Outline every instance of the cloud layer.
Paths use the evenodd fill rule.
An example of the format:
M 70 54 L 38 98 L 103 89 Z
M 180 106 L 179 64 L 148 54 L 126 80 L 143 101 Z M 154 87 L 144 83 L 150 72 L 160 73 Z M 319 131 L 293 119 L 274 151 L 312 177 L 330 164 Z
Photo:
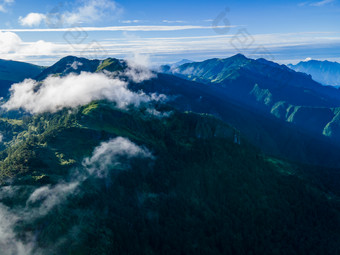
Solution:
M 252 45 L 242 45 L 238 39 L 242 38 L 242 35 L 224 35 L 173 37 L 163 37 L 149 38 L 137 37 L 111 38 L 102 42 L 97 40 L 95 44 L 89 44 L 85 41 L 81 43 L 77 43 L 75 47 L 65 41 L 56 43 L 43 41 L 29 42 L 23 41 L 17 34 L 4 29 L 0 34 L 0 58 L 24 61 L 29 61 L 46 64 L 46 62 L 51 63 L 66 55 L 70 55 L 81 56 L 91 58 L 100 58 L 109 56 L 113 56 L 121 58 L 129 55 L 134 52 L 151 55 L 158 59 L 167 59 L 171 58 L 177 60 L 181 57 L 200 59 L 207 58 L 230 56 L 236 52 L 235 45 L 244 54 L 250 57 L 258 58 L 265 57 L 266 50 L 276 54 L 275 59 L 287 56 L 287 50 L 293 51 L 294 56 L 298 56 L 302 49 L 308 51 L 308 55 L 313 56 L 312 54 L 316 52 L 315 48 L 318 47 L 318 51 L 323 51 L 333 45 L 335 46 L 340 43 L 340 34 L 337 32 L 316 32 L 272 34 L 258 34 L 250 35 L 250 40 L 253 41 Z M 126 27 L 122 26 L 120 27 L 98 28 L 85 28 L 72 30 L 68 29 L 58 29 L 62 32 L 66 31 L 70 37 L 85 34 L 92 38 L 91 31 L 110 31 L 110 29 L 122 31 L 129 31 L 129 29 L 136 31 L 151 31 L 147 29 L 170 29 L 177 29 L 172 26 L 158 27 L 142 26 L 130 26 Z M 56 37 L 59 33 L 50 32 Z M 186 27 L 179 26 L 180 30 Z M 337 57 L 332 53 L 332 58 Z M 60 33 L 60 38 L 64 35 Z M 31 29 L 28 31 L 37 31 Z
M 139 147 L 127 139 L 122 137 L 118 137 L 107 142 L 104 142 L 94 150 L 92 157 L 83 159 L 83 166 L 88 170 L 90 175 L 96 174 L 96 176 L 103 177 L 107 176 L 107 171 L 111 168 L 116 167 L 121 165 L 121 161 L 120 159 L 124 158 L 129 160 L 134 157 L 143 158 L 152 158 L 152 154 L 147 150 L 143 148 Z
M 83 72 L 79 75 L 71 74 L 65 77 L 48 77 L 41 84 L 34 80 L 28 79 L 20 83 L 13 85 L 10 90 L 11 94 L 10 98 L 2 107 L 8 110 L 22 109 L 31 113 L 54 112 L 66 107 L 71 108 L 87 104 L 94 100 L 108 100 L 115 103 L 118 108 L 125 109 L 130 105 L 138 107 L 142 103 L 150 102 L 151 98 L 143 93 L 136 93 L 127 89 L 127 83 L 118 79 L 111 78 L 102 73 L 91 73 Z
M 20 59 L 24 59 L 28 56 L 44 56 L 54 54 L 59 51 L 61 52 L 65 51 L 68 47 L 64 45 L 48 42 L 41 40 L 34 42 L 29 43 L 22 40 L 16 33 L 10 32 L 6 32 L 0 31 L 0 50 L 1 58 L 9 58 L 14 59 L 18 58 Z

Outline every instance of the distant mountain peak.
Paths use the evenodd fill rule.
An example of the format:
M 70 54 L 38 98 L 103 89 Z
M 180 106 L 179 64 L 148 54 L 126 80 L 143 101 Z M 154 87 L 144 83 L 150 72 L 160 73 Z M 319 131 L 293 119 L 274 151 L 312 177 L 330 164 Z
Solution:
M 66 62 L 77 61 L 81 62 L 79 61 L 89 61 L 89 60 L 83 57 L 79 57 L 70 55 L 65 57 L 64 57 L 60 59 L 57 63 L 60 62 Z
M 73 56 L 68 56 L 61 59 L 53 65 L 43 71 L 40 75 L 35 78 L 38 80 L 43 80 L 51 75 L 55 75 L 64 76 L 73 73 L 90 72 L 92 73 L 103 70 L 106 70 L 111 72 L 124 69 L 126 65 L 125 61 L 113 58 L 108 58 L 104 60 L 100 60 L 94 59 L 95 60 L 90 60 L 86 58 Z
M 246 58 L 246 59 L 248 58 L 244 55 L 240 53 L 238 53 L 234 55 L 231 57 L 238 58 Z
M 190 63 L 194 61 L 187 59 L 183 59 L 179 61 L 174 64 L 177 64 L 184 63 L 182 64 L 186 63 Z
M 313 79 L 320 83 L 324 85 L 339 86 L 340 84 L 340 63 L 336 62 L 333 62 L 326 60 L 323 61 L 310 59 L 311 60 L 306 61 L 302 61 L 295 65 L 291 64 L 288 65 L 288 67 L 296 71 L 305 73 L 310 75 L 314 78 Z
M 46 67 L 38 66 L 33 64 L 17 61 L 0 59 L 0 82 L 2 86 L 4 81 L 7 85 L 5 87 L 9 84 L 13 83 L 20 82 L 27 78 L 33 78 L 42 72 L 45 68 Z M 4 88 L 0 88 L 0 92 L 2 89 Z M 3 94 L 0 95 L 3 96 Z
M 237 54 L 232 56 L 226 59 L 239 60 L 251 60 L 244 55 L 240 53 Z
M 184 64 L 188 64 L 194 62 L 194 61 L 187 59 L 183 59 L 175 63 L 171 64 L 171 67 L 176 67 L 180 66 Z

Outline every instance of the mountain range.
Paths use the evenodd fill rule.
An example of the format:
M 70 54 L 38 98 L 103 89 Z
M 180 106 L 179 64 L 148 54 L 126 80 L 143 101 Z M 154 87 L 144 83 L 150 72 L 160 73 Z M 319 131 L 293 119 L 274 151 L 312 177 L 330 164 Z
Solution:
M 335 88 L 326 88 L 315 82 L 307 75 L 295 72 L 286 67 L 264 60 L 254 60 L 248 59 L 242 55 L 237 55 L 228 59 L 220 60 L 214 59 L 199 63 L 191 63 L 182 65 L 173 71 L 175 75 L 168 73 L 159 73 L 152 78 L 140 83 L 130 82 L 129 89 L 138 92 L 141 88 L 144 92 L 151 93 L 165 94 L 172 97 L 168 104 L 181 111 L 190 111 L 211 114 L 231 124 L 241 131 L 252 143 L 269 154 L 303 162 L 335 167 L 340 165 L 340 161 L 337 155 L 339 134 L 338 128 L 338 99 L 340 95 Z M 115 59 L 107 59 L 102 61 L 79 58 L 69 56 L 60 60 L 37 76 L 37 80 L 42 80 L 48 76 L 65 76 L 71 73 L 92 72 L 96 73 L 106 71 L 117 73 L 127 69 L 128 63 L 124 61 Z M 196 76 L 186 76 L 178 72 L 183 69 L 183 73 L 206 64 L 213 67 L 203 74 L 198 82 Z M 208 80 L 202 81 L 208 74 L 213 75 L 214 71 L 222 80 L 218 81 L 212 76 L 212 83 Z M 229 71 L 239 78 L 232 80 L 228 74 Z M 298 151 L 290 151 L 290 147 L 299 147 Z M 280 79 L 288 82 L 280 84 Z M 77 62 L 77 69 L 72 68 Z M 279 137 L 276 133 L 281 129 Z
M 339 254 L 340 230 L 340 175 L 339 140 L 340 93 L 336 88 L 323 86 L 308 75 L 264 59 L 253 60 L 239 54 L 226 59 L 212 59 L 201 62 L 188 62 L 173 66 L 163 66 L 160 73 L 119 59 L 92 60 L 69 56 L 33 75 L 36 82 L 26 81 L 12 86 L 11 91 L 5 90 L 0 119 L 1 146 L 0 159 L 0 215 L 6 222 L 0 224 L 0 242 L 0 249 L 6 254 L 17 254 L 24 249 L 27 254 Z M 52 105 L 56 99 L 56 107 L 37 108 L 37 103 Z
M 20 82 L 27 78 L 34 78 L 43 71 L 45 67 L 35 65 L 27 63 L 15 61 L 5 60 L 1 60 L 0 58 L 0 94 L 1 96 L 5 95 L 12 84 L 15 83 Z
M 237 55 L 227 59 L 213 59 L 201 62 L 186 64 L 180 66 L 172 71 L 173 74 L 179 77 L 209 85 L 229 100 L 258 111 L 262 113 L 271 115 L 286 122 L 294 124 L 311 135 L 321 135 L 329 137 L 336 143 L 339 142 L 338 128 L 340 91 L 335 88 L 323 86 L 312 79 L 309 75 L 294 71 L 283 65 L 278 64 L 262 59 L 255 60 L 249 59 L 242 55 Z
M 340 86 L 340 64 L 336 62 L 324 61 L 313 60 L 309 60 L 307 61 L 302 61 L 295 65 L 290 64 L 288 67 L 296 71 L 301 72 L 308 74 L 312 76 L 314 80 L 324 85 L 335 86 Z

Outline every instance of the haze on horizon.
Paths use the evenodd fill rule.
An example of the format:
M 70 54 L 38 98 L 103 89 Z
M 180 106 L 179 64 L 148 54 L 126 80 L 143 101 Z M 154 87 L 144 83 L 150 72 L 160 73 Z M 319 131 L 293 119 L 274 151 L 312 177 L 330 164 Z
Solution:
M 124 1 L 98 0 L 73 0 L 66 3 L 55 0 L 29 2 L 21 0 L 0 0 L 0 19 L 2 26 L 0 32 L 0 58 L 22 61 L 43 65 L 50 65 L 66 55 L 73 55 L 81 57 L 103 59 L 107 57 L 125 58 L 135 54 L 149 55 L 152 63 L 162 63 L 175 62 L 185 58 L 197 61 L 215 57 L 222 58 L 241 53 L 251 58 L 264 58 L 281 63 L 295 63 L 309 58 L 321 60 L 340 61 L 340 31 L 338 26 L 340 19 L 340 4 L 338 0 L 284 1 L 270 1 L 264 0 L 253 2 L 248 0 L 240 1 L 227 1 L 213 0 L 208 2 L 184 1 L 177 0 L 165 2 L 128 0 Z

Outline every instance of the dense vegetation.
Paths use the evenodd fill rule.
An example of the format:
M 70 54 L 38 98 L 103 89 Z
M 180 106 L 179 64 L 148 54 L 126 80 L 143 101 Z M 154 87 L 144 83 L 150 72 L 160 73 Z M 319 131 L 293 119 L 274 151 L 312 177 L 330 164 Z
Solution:
M 340 167 L 340 159 L 337 152 L 340 148 L 338 141 L 340 137 L 339 118 L 339 108 L 334 108 L 338 103 L 339 92 L 334 88 L 330 90 L 320 85 L 305 74 L 295 72 L 286 67 L 262 59 L 258 60 L 249 59 L 240 54 L 227 59 L 214 59 L 205 61 L 201 63 L 187 63 L 171 70 L 183 78 L 165 74 L 158 74 L 152 79 L 139 84 L 130 84 L 130 89 L 137 91 L 142 90 L 148 93 L 160 93 L 170 96 L 169 104 L 181 111 L 191 111 L 211 114 L 234 126 L 242 132 L 250 142 L 263 150 L 264 152 L 290 160 L 330 167 Z M 92 72 L 103 72 L 124 73 L 128 66 L 126 61 L 111 58 L 101 61 L 69 56 L 62 59 L 38 75 L 37 79 L 42 80 L 49 75 L 65 76 L 71 73 Z M 189 77 L 180 73 L 187 74 L 190 69 L 194 73 Z M 199 81 L 200 83 L 186 80 L 181 78 Z M 295 150 L 291 150 L 294 146 Z
M 19 222 L 15 228 L 18 239 L 27 240 L 27 233 L 35 233 L 34 251 L 46 254 L 339 254 L 340 205 L 338 196 L 329 192 L 328 188 L 318 183 L 299 166 L 266 156 L 241 137 L 241 144 L 235 143 L 234 138 L 238 131 L 211 116 L 177 112 L 165 106 L 158 106 L 160 111 L 172 111 L 171 116 L 161 118 L 148 114 L 146 109 L 119 111 L 111 104 L 104 102 L 94 102 L 88 105 L 72 111 L 65 110 L 54 114 L 45 114 L 27 117 L 22 120 L 3 119 L 1 129 L 7 131 L 6 149 L 1 154 L 1 178 L 5 187 L 9 184 L 17 190 L 16 197 L 1 199 L 4 204 L 13 208 L 24 206 L 32 190 L 49 184 L 53 186 L 70 181 L 81 172 L 83 159 L 91 155 L 93 149 L 102 142 L 118 136 L 125 137 L 152 152 L 153 158 L 135 158 L 129 160 L 124 171 L 112 165 L 106 178 L 91 176 L 81 183 L 74 192 L 43 216 Z
M 178 77 L 168 74 L 155 74 L 153 78 L 140 83 L 129 82 L 128 89 L 137 92 L 166 94 L 168 101 L 153 101 L 122 110 L 114 103 L 106 101 L 94 101 L 86 105 L 56 112 L 31 115 L 21 111 L 0 112 L 0 219 L 0 253 L 5 255 L 22 254 L 36 255 L 55 254 L 290 254 L 340 254 L 340 171 L 339 146 L 336 141 L 340 138 L 338 96 L 335 89 L 322 88 L 308 76 L 265 60 L 250 60 L 240 54 L 228 59 L 215 59 L 196 64 L 186 60 L 179 64 L 163 68 L 168 72 L 176 70 Z M 68 56 L 45 70 L 36 77 L 40 82 L 49 76 L 66 76 L 71 73 L 94 72 L 108 72 L 125 81 L 130 80 L 127 61 L 110 58 L 102 61 Z

